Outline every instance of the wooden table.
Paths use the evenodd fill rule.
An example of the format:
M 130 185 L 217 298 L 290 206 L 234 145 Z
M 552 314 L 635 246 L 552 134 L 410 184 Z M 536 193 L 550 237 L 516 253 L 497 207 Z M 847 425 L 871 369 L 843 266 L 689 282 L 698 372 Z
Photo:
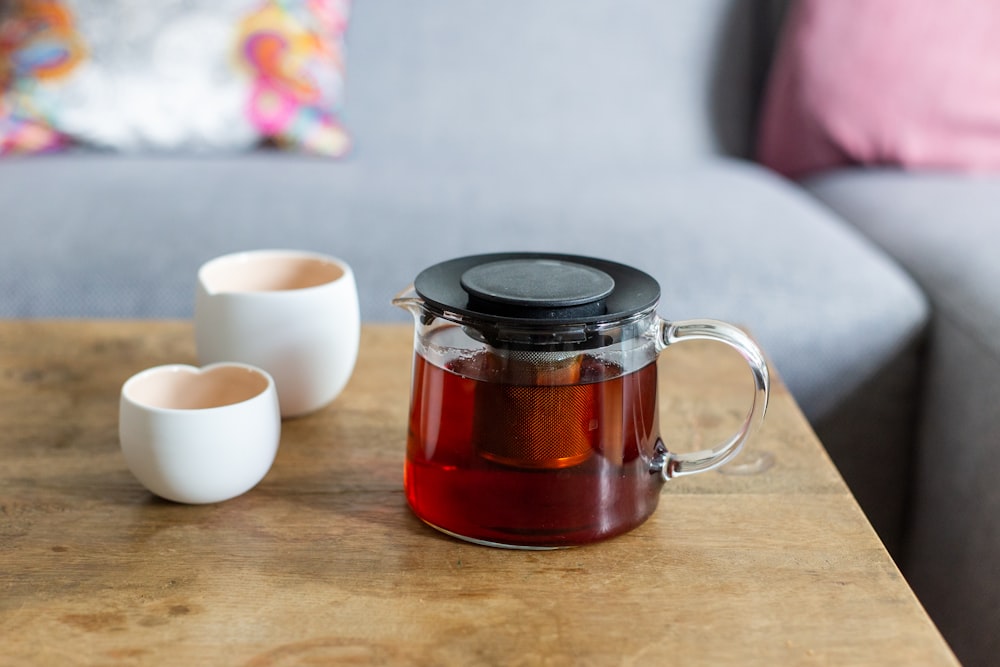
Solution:
M 278 458 L 265 481 L 244 496 L 212 506 L 186 506 L 158 500 L 142 488 L 125 466 L 117 441 L 117 401 L 121 382 L 143 367 L 194 360 L 192 329 L 188 322 L 0 321 L 0 665 L 291 665 L 295 664 L 614 665 L 889 665 L 956 664 L 955 659 L 894 565 L 785 389 L 777 385 L 766 425 L 753 446 L 773 453 L 776 465 L 760 475 L 708 474 L 669 482 L 655 517 L 634 532 L 594 546 L 550 552 L 507 551 L 466 544 L 428 529 L 408 512 L 401 489 L 412 342 L 408 326 L 366 326 L 358 366 L 346 391 L 327 410 L 285 424 Z M 696 448 L 731 431 L 741 416 L 751 385 L 738 357 L 710 344 L 689 343 L 663 354 L 662 425 L 672 441 Z

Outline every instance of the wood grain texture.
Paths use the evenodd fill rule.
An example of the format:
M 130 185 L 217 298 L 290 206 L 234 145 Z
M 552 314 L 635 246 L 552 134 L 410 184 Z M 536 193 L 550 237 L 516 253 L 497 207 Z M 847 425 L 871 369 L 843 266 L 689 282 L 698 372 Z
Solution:
M 151 365 L 195 360 L 190 322 L 0 321 L 0 665 L 244 665 L 253 667 L 311 664 L 542 665 L 690 664 L 695 665 L 949 665 L 957 662 L 895 567 L 783 386 L 776 386 L 766 425 L 753 446 L 773 453 L 776 465 L 762 474 L 743 476 L 713 472 L 668 483 L 655 517 L 635 531 L 598 545 L 552 552 L 505 551 L 466 544 L 429 530 L 408 511 L 401 488 L 411 356 L 411 330 L 401 326 L 365 326 L 358 367 L 346 391 L 327 410 L 285 423 L 278 458 L 264 482 L 242 497 L 212 506 L 186 506 L 159 500 L 143 489 L 126 468 L 117 440 L 118 391 L 125 378 Z M 672 449 L 698 449 L 729 434 L 741 418 L 752 384 L 738 356 L 697 341 L 674 347 L 661 356 L 661 426 Z

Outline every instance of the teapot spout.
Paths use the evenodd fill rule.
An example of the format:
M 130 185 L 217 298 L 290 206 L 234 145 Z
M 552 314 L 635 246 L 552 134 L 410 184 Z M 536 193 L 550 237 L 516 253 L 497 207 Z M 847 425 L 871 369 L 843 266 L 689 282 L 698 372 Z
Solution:
M 423 309 L 424 301 L 418 294 L 412 284 L 398 294 L 392 299 L 392 305 L 399 307 L 408 311 L 418 320 Z

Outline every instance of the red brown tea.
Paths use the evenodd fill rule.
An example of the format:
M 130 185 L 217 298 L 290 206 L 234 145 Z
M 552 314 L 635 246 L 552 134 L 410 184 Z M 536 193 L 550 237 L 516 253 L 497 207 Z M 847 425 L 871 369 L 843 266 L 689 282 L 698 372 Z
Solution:
M 439 368 L 416 355 L 405 474 L 406 495 L 411 508 L 423 521 L 457 536 L 494 544 L 527 547 L 554 547 L 588 543 L 620 534 L 642 523 L 656 508 L 661 485 L 649 466 L 658 438 L 655 362 L 626 375 L 615 365 L 584 355 L 556 369 L 544 368 L 530 377 L 521 372 L 508 373 L 503 382 L 482 382 L 484 364 L 496 364 L 494 356 L 483 353 Z

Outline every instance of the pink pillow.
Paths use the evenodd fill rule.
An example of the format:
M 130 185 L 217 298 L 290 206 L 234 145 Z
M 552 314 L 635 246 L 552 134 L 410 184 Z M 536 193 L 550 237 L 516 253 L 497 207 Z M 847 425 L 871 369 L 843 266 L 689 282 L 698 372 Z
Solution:
M 973 171 L 1000 169 L 1000 2 L 983 0 L 798 0 L 789 13 L 764 99 L 758 142 L 758 160 L 786 176 L 797 178 L 818 170 L 847 165 L 880 165 Z

